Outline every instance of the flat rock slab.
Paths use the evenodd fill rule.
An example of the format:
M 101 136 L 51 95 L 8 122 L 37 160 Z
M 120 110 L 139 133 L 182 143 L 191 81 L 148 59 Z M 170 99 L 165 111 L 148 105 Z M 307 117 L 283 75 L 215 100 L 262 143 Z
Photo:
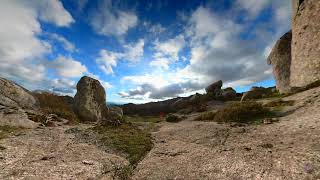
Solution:
M 114 179 L 115 172 L 118 168 L 128 164 L 128 161 L 123 158 L 113 154 L 109 154 L 97 148 L 96 146 L 84 143 L 78 143 L 72 139 L 75 137 L 71 134 L 64 133 L 66 132 L 64 131 L 72 127 L 64 126 L 65 127 L 44 128 L 27 131 L 24 135 L 8 138 L 0 140 L 0 144 L 3 148 L 0 151 L 0 179 Z
M 184 121 L 175 124 L 169 123 L 164 124 L 159 130 L 153 134 L 155 141 L 155 146 L 145 158 L 137 167 L 134 174 L 133 179 L 155 179 L 254 179 L 320 179 L 320 147 L 319 143 L 320 135 L 320 87 L 285 98 L 283 100 L 295 100 L 297 103 L 290 109 L 296 109 L 292 113 L 284 117 L 281 117 L 279 122 L 271 124 L 264 124 L 253 126 L 237 127 L 209 122 Z

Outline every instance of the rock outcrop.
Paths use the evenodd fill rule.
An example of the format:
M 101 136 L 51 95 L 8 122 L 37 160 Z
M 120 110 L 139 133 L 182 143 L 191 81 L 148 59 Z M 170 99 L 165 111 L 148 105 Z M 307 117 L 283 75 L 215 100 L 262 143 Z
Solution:
M 102 120 L 105 114 L 104 114 L 106 110 L 106 95 L 105 91 L 103 87 L 98 80 L 85 76 L 80 79 L 80 80 L 77 85 L 77 92 L 74 98 L 74 103 L 73 107 L 75 112 L 79 118 L 80 120 L 85 121 L 97 122 Z
M 39 102 L 34 96 L 33 97 L 29 91 L 18 85 L 13 82 L 3 78 L 0 78 L 0 125 L 4 125 L 20 127 L 27 128 L 36 128 L 39 124 L 29 119 L 28 111 L 39 110 Z
M 241 101 L 244 101 L 254 99 L 263 98 L 268 97 L 274 94 L 276 90 L 274 87 L 267 88 L 261 87 L 255 87 L 255 86 L 251 88 L 248 92 L 244 93 L 241 99 Z
M 291 68 L 290 83 L 292 87 L 301 87 L 311 83 L 320 79 L 320 14 L 320 0 L 292 0 L 293 7 L 292 36 L 292 55 Z
M 221 95 L 222 91 L 221 93 L 221 88 L 223 84 L 224 83 L 220 80 L 218 81 L 213 83 L 207 87 L 205 89 L 208 94 L 212 94 L 213 96 L 217 96 Z
M 229 87 L 227 88 L 222 90 L 222 95 L 221 95 L 223 100 L 232 100 L 236 98 L 237 97 L 237 93 L 233 88 Z
M 291 55 L 291 48 L 292 32 L 290 31 L 285 34 L 277 41 L 270 54 L 267 60 L 268 64 L 272 65 L 273 71 L 274 76 L 276 80 L 276 86 L 280 93 L 286 93 L 290 92 L 290 75 Z
M 0 78 L 0 104 L 10 107 L 17 107 L 29 109 L 37 109 L 39 108 L 39 104 L 37 99 L 31 95 L 29 91 L 18 85 L 13 82 L 3 78 Z

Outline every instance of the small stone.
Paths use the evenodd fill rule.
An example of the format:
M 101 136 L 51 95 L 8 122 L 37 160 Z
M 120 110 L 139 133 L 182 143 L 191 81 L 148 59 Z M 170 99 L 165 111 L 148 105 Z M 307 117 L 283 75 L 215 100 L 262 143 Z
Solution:
M 95 164 L 91 161 L 83 160 L 85 161 L 82 161 L 83 164 L 88 165 L 93 165 Z

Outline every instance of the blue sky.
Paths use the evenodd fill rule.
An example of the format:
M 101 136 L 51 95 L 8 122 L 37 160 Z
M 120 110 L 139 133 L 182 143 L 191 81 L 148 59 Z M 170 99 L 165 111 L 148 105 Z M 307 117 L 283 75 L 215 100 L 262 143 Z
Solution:
M 77 81 L 84 75 L 98 79 L 107 91 L 107 101 L 140 103 L 170 98 L 178 96 L 185 96 L 198 92 L 203 92 L 204 87 L 217 80 L 223 80 L 225 87 L 232 87 L 239 91 L 248 90 L 252 85 L 273 86 L 274 82 L 272 75 L 271 67 L 266 64 L 266 58 L 276 40 L 290 29 L 291 17 L 291 0 L 190 0 L 186 1 L 176 0 L 147 1 L 101 0 L 2 0 L 0 4 L 0 76 L 13 80 L 31 90 L 41 89 L 63 94 L 74 95 Z

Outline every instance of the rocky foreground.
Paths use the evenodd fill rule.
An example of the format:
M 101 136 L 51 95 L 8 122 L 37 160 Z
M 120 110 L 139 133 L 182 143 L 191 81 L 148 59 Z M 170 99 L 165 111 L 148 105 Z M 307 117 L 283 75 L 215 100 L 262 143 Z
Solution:
M 294 105 L 283 107 L 279 112 L 282 117 L 278 118 L 279 122 L 262 123 L 250 125 L 226 123 L 220 124 L 213 122 L 193 120 L 199 113 L 192 113 L 186 116 L 179 123 L 160 122 L 156 123 L 152 131 L 154 145 L 150 152 L 140 161 L 128 176 L 123 176 L 119 171 L 128 166 L 127 156 L 121 153 L 107 150 L 98 146 L 89 134 L 80 138 L 88 137 L 89 141 L 80 141 L 76 133 L 93 127 L 89 124 L 63 125 L 56 127 L 41 127 L 33 129 L 16 129 L 0 139 L 0 179 L 92 179 L 202 179 L 320 179 L 320 148 L 319 144 L 320 128 L 320 89 L 319 87 L 284 98 L 285 101 L 294 101 Z M 263 104 L 278 98 L 259 99 Z

